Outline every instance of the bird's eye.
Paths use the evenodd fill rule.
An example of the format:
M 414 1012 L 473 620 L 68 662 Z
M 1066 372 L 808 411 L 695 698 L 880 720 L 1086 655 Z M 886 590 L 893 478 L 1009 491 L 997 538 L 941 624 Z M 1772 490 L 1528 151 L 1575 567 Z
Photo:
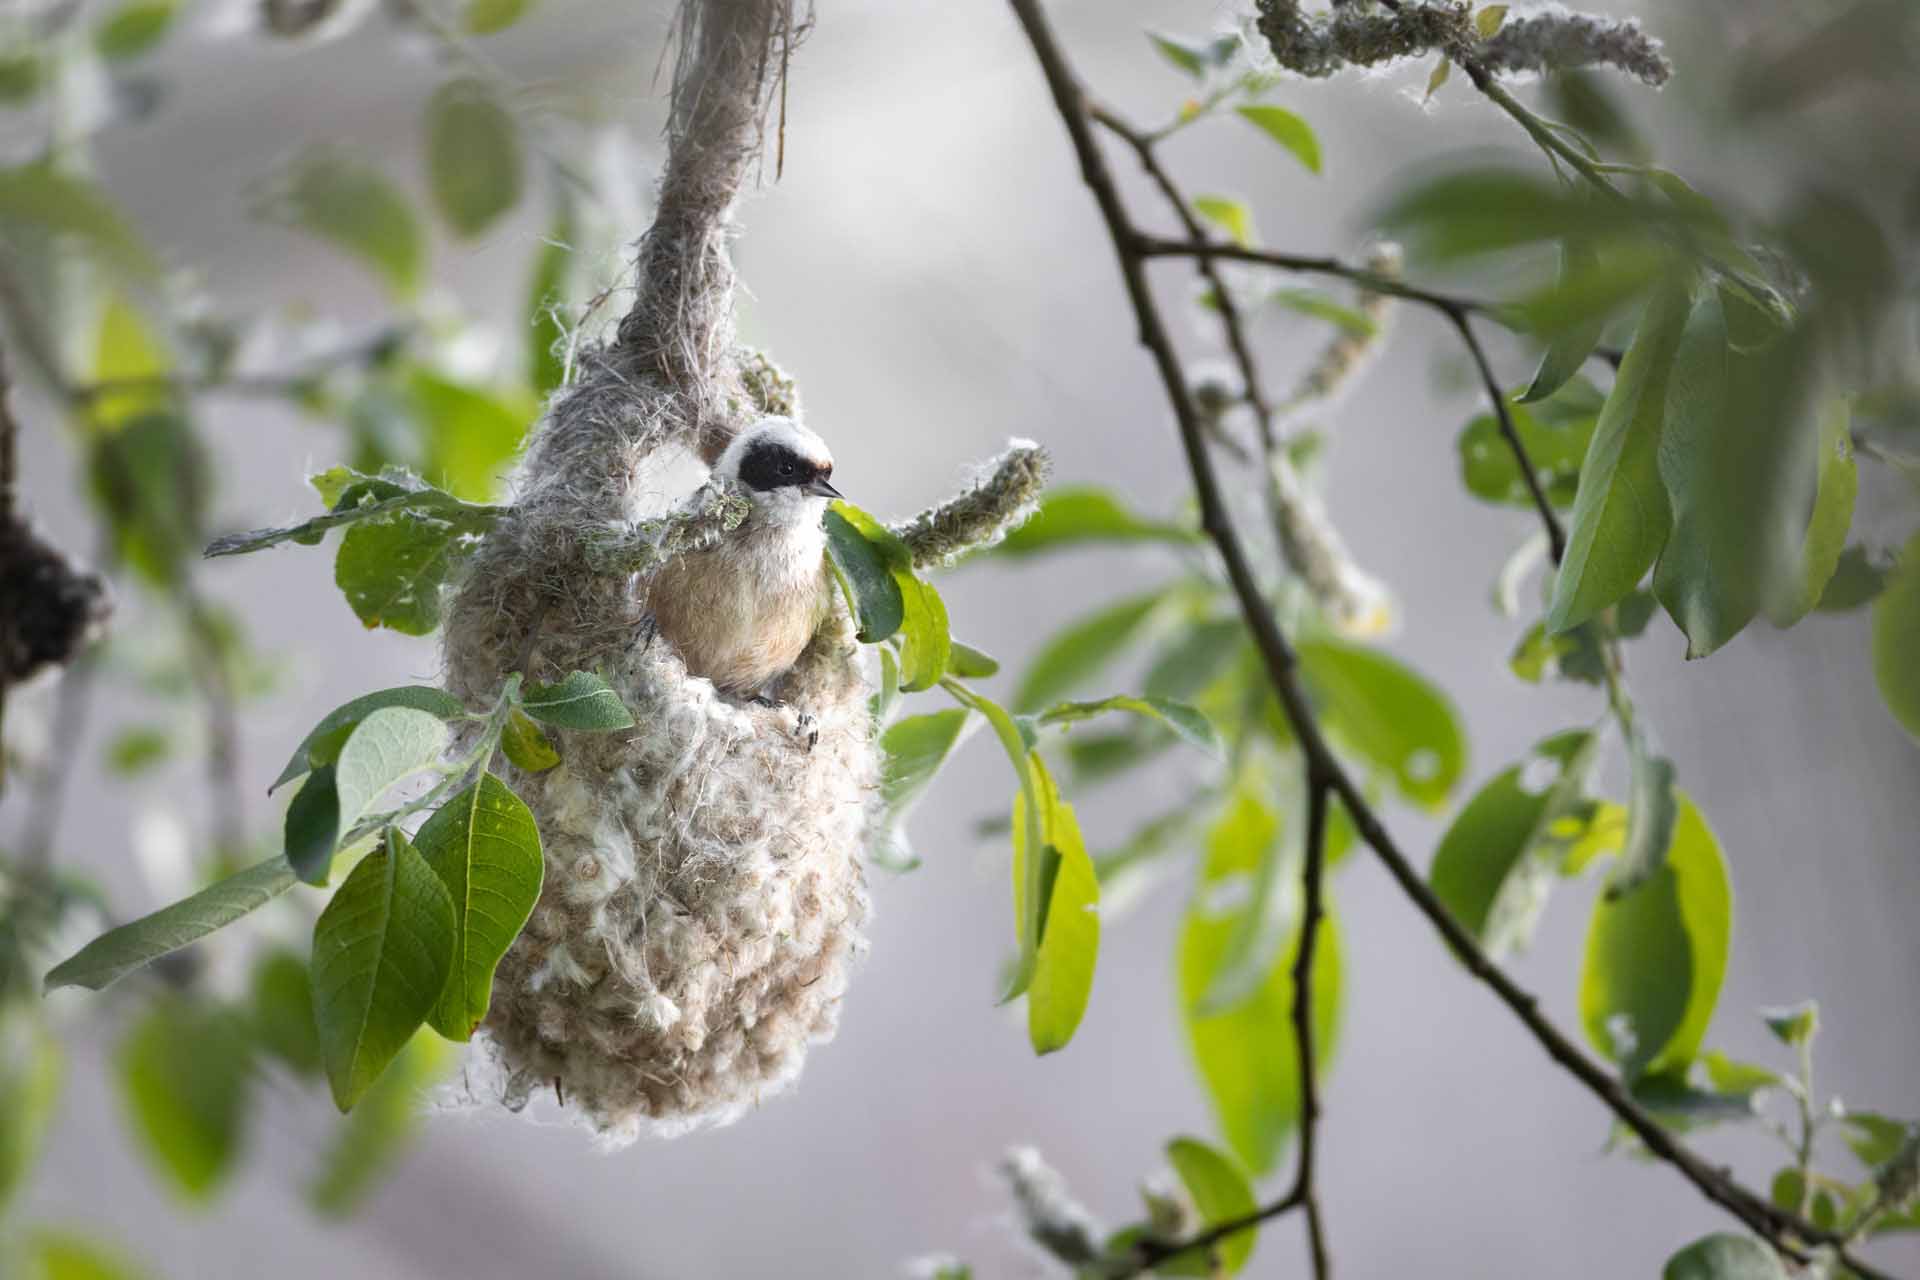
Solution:
M 780 474 L 784 476 L 791 476 L 796 474 L 796 465 L 791 461 L 783 461 L 780 465 Z

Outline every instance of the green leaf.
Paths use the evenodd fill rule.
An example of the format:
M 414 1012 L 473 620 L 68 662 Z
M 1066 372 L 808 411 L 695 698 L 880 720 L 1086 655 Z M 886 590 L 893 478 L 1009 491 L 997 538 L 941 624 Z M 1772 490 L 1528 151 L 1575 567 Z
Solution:
M 544 398 L 562 385 L 566 370 L 562 346 L 568 334 L 560 313 L 570 300 L 569 280 L 574 260 L 573 245 L 576 234 L 571 201 L 561 198 L 552 223 L 536 255 L 528 311 L 531 323 L 528 353 L 528 382 L 534 392 Z M 526 3 L 526 0 L 504 0 L 508 3 Z M 501 0 L 479 0 L 483 3 L 497 3 Z
M 17 1006 L 0 1017 L 0 1220 L 4 1218 L 30 1177 L 44 1147 L 46 1137 L 57 1110 L 64 1071 L 64 1060 L 59 1041 L 37 1013 Z
M 1204 1003 L 1230 953 L 1246 895 L 1268 841 L 1260 832 L 1270 830 L 1275 818 L 1256 797 L 1243 790 L 1210 833 L 1201 877 L 1184 922 L 1178 946 L 1179 992 L 1189 1040 L 1201 1079 L 1229 1147 L 1258 1176 L 1273 1169 L 1283 1141 L 1297 1124 L 1299 1107 L 1298 1047 L 1293 1036 L 1291 964 L 1300 940 L 1297 920 L 1290 926 L 1263 984 L 1245 1001 L 1219 1012 L 1205 1012 Z M 1323 920 L 1315 952 L 1312 993 L 1315 1061 L 1324 1066 L 1334 1049 L 1342 984 L 1341 944 L 1331 913 Z
M 998 554 L 1019 557 L 1089 543 L 1125 543 L 1156 542 L 1182 546 L 1202 541 L 1198 531 L 1184 525 L 1145 519 L 1128 510 L 1113 494 L 1097 488 L 1061 487 L 1050 491 L 1033 517 L 1009 533 L 996 549 Z
M 256 964 L 252 973 L 250 1006 L 252 1034 L 258 1046 L 301 1077 L 317 1077 L 323 1066 L 313 1010 L 310 974 L 305 958 L 290 948 L 282 945 L 266 953 Z
M 172 995 L 153 1005 L 122 1043 L 116 1055 L 116 1072 L 134 1132 L 146 1157 L 174 1191 L 190 1201 L 206 1201 L 235 1169 L 244 1135 L 252 1070 L 249 1045 L 242 1026 L 232 1012 Z
M 322 492 L 338 492 L 338 499 L 327 513 L 295 525 L 251 530 L 214 538 L 202 553 L 209 558 L 251 553 L 289 541 L 315 546 L 330 529 L 366 521 L 392 521 L 404 513 L 416 513 L 420 518 L 447 520 L 474 534 L 485 532 L 507 509 L 467 503 L 440 489 L 429 487 L 413 489 L 380 478 L 360 476 L 344 467 L 312 478 L 317 486 L 324 480 L 328 485 Z M 350 482 L 334 488 L 340 477 L 351 477 Z
M 1280 288 L 1268 293 L 1265 300 L 1270 303 L 1332 324 L 1353 337 L 1370 338 L 1378 334 L 1379 326 L 1364 313 L 1351 306 L 1338 302 L 1322 291 L 1303 288 Z
M 1144 682 L 1144 691 L 1148 697 L 1190 701 L 1218 679 L 1228 663 L 1247 644 L 1245 624 L 1238 616 L 1196 620 L 1178 630 L 1159 651 L 1149 666 Z
M 519 402 L 451 381 L 419 368 L 408 373 L 406 388 L 419 417 L 426 444 L 425 471 L 458 498 L 481 502 L 498 494 L 539 407 L 530 399 Z M 498 511 L 463 506 L 457 509 L 463 518 L 476 510 Z M 436 509 L 450 512 L 456 509 L 436 503 Z
M 114 535 L 116 552 L 155 587 L 173 588 L 198 544 L 212 483 L 209 459 L 188 422 L 173 412 L 150 413 L 94 440 L 90 461 L 92 489 Z
M 1794 525 L 1810 505 L 1817 464 L 1812 434 L 1801 428 L 1794 358 L 1785 352 L 1741 356 L 1728 347 L 1726 319 L 1717 291 L 1705 291 L 1692 309 L 1673 367 L 1658 466 L 1673 512 L 1672 532 L 1654 577 L 1655 594 L 1688 638 L 1688 658 L 1710 655 L 1747 624 L 1772 594 L 1795 590 L 1790 579 L 1804 534 Z
M 1572 813 L 1583 797 L 1597 751 L 1597 736 L 1585 730 L 1570 730 L 1540 741 L 1523 761 L 1497 774 L 1467 802 L 1442 838 L 1428 877 L 1435 895 L 1494 959 L 1527 947 L 1544 906 L 1549 887 L 1560 870 L 1560 850 L 1552 835 L 1556 823 Z
M 124 777 L 140 775 L 169 758 L 174 747 L 166 729 L 151 725 L 139 725 L 120 730 L 109 742 L 106 751 L 107 765 L 113 772 Z
M 293 797 L 285 813 L 283 830 L 286 861 L 301 880 L 314 886 L 324 886 L 329 878 L 334 854 L 343 833 L 339 797 L 332 765 L 321 765 L 314 769 Z
M 1655 755 L 1638 725 L 1628 736 L 1630 773 L 1627 829 L 1621 856 L 1605 892 L 1611 899 L 1629 893 L 1653 875 L 1667 858 L 1678 817 L 1677 791 L 1674 786 L 1675 768 L 1670 759 Z
M 1586 621 L 1627 594 L 1654 563 L 1666 543 L 1672 520 L 1661 472 L 1659 452 L 1670 375 L 1686 315 L 1685 287 L 1670 286 L 1651 302 L 1606 401 L 1582 467 L 1565 558 L 1555 580 L 1547 626 L 1557 634 Z
M 631 713 L 618 694 L 600 676 L 584 671 L 574 671 L 556 684 L 529 683 L 520 694 L 520 708 L 531 718 L 562 728 L 577 731 L 606 732 L 630 728 L 636 725 Z
M 510 715 L 502 730 L 501 749 L 511 763 L 528 773 L 544 772 L 561 764 L 561 757 L 543 731 L 522 711 L 515 709 Z
M 466 1042 L 487 1014 L 496 965 L 525 925 L 539 899 L 544 873 L 541 840 L 532 812 L 503 782 L 489 773 L 450 799 L 423 824 L 415 838 L 415 848 L 448 889 L 455 915 L 451 976 L 441 993 L 430 1019 L 433 1028 L 449 1040 Z
M 1920 533 L 1907 543 L 1880 596 L 1874 601 L 1871 615 L 1873 660 L 1876 679 L 1883 701 L 1906 732 L 1920 742 Z
M 1209 986 L 1194 1006 L 1194 1013 L 1204 1016 L 1227 1012 L 1261 993 L 1277 956 L 1285 950 L 1298 927 L 1302 903 L 1297 874 L 1304 857 L 1304 797 L 1296 787 L 1286 794 L 1296 808 L 1295 820 L 1289 824 L 1267 806 L 1263 793 L 1271 789 L 1269 780 L 1250 768 L 1242 774 L 1229 801 L 1228 815 L 1211 832 L 1208 840 L 1242 839 L 1260 842 L 1254 849 L 1237 851 L 1232 858 L 1253 868 L 1246 882 L 1244 900 L 1233 909 L 1233 929 L 1213 969 Z
M 1057 704 L 1040 715 L 1039 722 L 1044 725 L 1061 725 L 1074 723 L 1112 711 L 1128 712 L 1155 720 L 1165 725 L 1183 740 L 1218 758 L 1225 755 L 1220 736 L 1206 716 L 1191 706 L 1168 699 L 1116 695 L 1096 701 L 1068 702 Z
M 1815 608 L 1822 612 L 1843 612 L 1856 609 L 1871 602 L 1883 591 L 1890 575 L 1888 570 L 1876 565 L 1864 546 L 1856 544 L 1845 548 Z
M 358 863 L 315 923 L 312 968 L 315 1014 L 333 1098 L 343 1112 L 352 1107 L 430 1015 L 450 975 L 455 937 L 455 907 L 447 888 L 403 834 L 390 828 L 384 845 Z
M 1045 852 L 1054 870 L 1042 878 L 1050 899 L 1044 911 L 1044 930 L 1027 994 L 1030 1041 L 1035 1052 L 1043 1055 L 1066 1047 L 1083 1017 L 1091 992 L 1100 941 L 1099 882 L 1084 844 L 1073 808 L 1062 800 L 1041 758 L 1036 753 L 1029 758 L 1041 811 L 1041 832 Z M 1038 860 L 1043 850 L 1021 846 L 1027 826 L 1020 810 L 1026 799 L 1024 791 L 1016 800 L 1014 822 L 1016 887 L 1023 885 L 1023 860 Z
M 950 672 L 957 677 L 965 679 L 988 678 L 998 673 L 1001 663 L 990 655 L 970 645 L 954 640 L 951 645 Z
M 1908 1123 L 1879 1113 L 1863 1111 L 1850 1111 L 1841 1119 L 1847 1130 L 1843 1136 L 1850 1150 L 1869 1169 L 1876 1169 L 1894 1159 L 1913 1127 Z
M 880 789 L 882 817 L 875 855 L 888 865 L 907 870 L 918 864 L 900 828 L 906 816 L 955 747 L 964 737 L 972 716 L 965 706 L 899 719 L 881 734 L 882 769 Z
M 1244 247 L 1251 247 L 1255 239 L 1252 213 L 1242 200 L 1216 195 L 1200 195 L 1192 200 L 1194 212 L 1223 229 L 1234 242 Z
M 1237 36 L 1228 35 L 1206 42 L 1202 42 L 1149 31 L 1147 37 L 1157 51 L 1172 65 L 1196 80 L 1203 79 L 1208 70 L 1224 66 L 1238 49 L 1239 43 Z
M 1104 607 L 1073 622 L 1050 638 L 1033 658 L 1022 677 L 1013 699 L 1014 710 L 1032 713 L 1092 680 L 1143 634 L 1150 623 L 1178 590 L 1178 585 L 1161 587 Z
M 1721 1233 L 1702 1238 L 1673 1256 L 1662 1270 L 1662 1280 L 1788 1280 L 1787 1273 L 1772 1249 L 1763 1243 L 1750 1237 Z
M 1284 108 L 1268 105 L 1247 105 L 1236 108 L 1238 114 L 1260 129 L 1296 157 L 1309 171 L 1318 174 L 1323 170 L 1318 141 L 1312 129 L 1302 117 Z
M 1550 334 L 1539 364 L 1528 386 L 1518 399 L 1521 404 L 1533 403 L 1549 397 L 1576 375 L 1597 346 L 1611 318 L 1612 309 L 1593 305 L 1588 299 L 1582 298 L 1584 314 L 1578 320 L 1559 326 Z M 1561 290 L 1570 293 L 1579 288 L 1598 260 L 1591 248 L 1575 241 L 1563 245 L 1559 285 Z
M 1763 1020 L 1773 1034 L 1783 1043 L 1790 1046 L 1798 1046 L 1811 1040 L 1818 1030 L 1818 1007 L 1816 1002 L 1809 1000 L 1796 1005 L 1766 1008 L 1760 1011 Z
M 1182 1136 L 1167 1143 L 1167 1159 L 1187 1191 L 1204 1227 L 1238 1220 L 1253 1214 L 1259 1205 L 1245 1172 L 1230 1156 L 1197 1139 Z M 1245 1230 L 1231 1235 L 1217 1245 L 1218 1267 L 1205 1274 L 1230 1276 L 1238 1273 L 1250 1258 L 1257 1239 L 1257 1230 Z
M 1698 1089 L 1682 1077 L 1670 1074 L 1643 1077 L 1632 1084 L 1629 1091 L 1633 1099 L 1650 1112 L 1665 1126 L 1679 1132 L 1688 1132 L 1728 1122 L 1742 1123 L 1754 1120 L 1759 1114 L 1752 1090 L 1723 1091 Z
M 1429 75 L 1425 92 L 1425 99 L 1430 101 L 1433 96 L 1450 78 L 1452 63 L 1450 58 L 1443 54 L 1434 65 Z
M 895 635 L 905 620 L 905 599 L 900 586 L 880 548 L 865 538 L 847 517 L 830 507 L 825 518 L 829 556 L 857 625 L 857 637 L 862 643 L 877 644 Z
M 364 625 L 370 628 L 383 626 L 407 635 L 429 635 L 439 624 L 441 591 L 457 562 L 471 552 L 499 513 L 463 505 L 459 510 L 437 506 L 421 511 L 406 509 L 389 518 L 357 523 L 348 530 L 335 561 L 335 581 Z
M 429 185 L 440 214 L 459 236 L 478 237 L 519 201 L 524 182 L 521 149 L 515 120 L 484 83 L 468 76 L 444 83 L 427 102 L 425 121 Z
M 43 985 L 48 992 L 65 986 L 80 986 L 96 991 L 161 957 L 186 946 L 258 909 L 293 886 L 296 877 L 284 857 L 277 854 L 185 899 L 99 936 L 47 974 Z
M 135 279 L 147 279 L 157 273 L 157 261 L 127 221 L 97 187 L 83 178 L 55 169 L 44 163 L 0 169 L 0 228 L 10 224 L 45 234 L 74 237 L 99 263 Z
M 474 35 L 490 35 L 506 29 L 521 20 L 533 6 L 534 0 L 468 0 L 465 10 L 465 25 L 468 32 Z
M 387 707 L 407 707 L 427 712 L 444 720 L 456 719 L 465 712 L 460 701 L 442 690 L 428 686 L 403 686 L 363 695 L 337 708 L 325 717 L 307 734 L 269 790 L 275 790 L 317 766 L 334 762 L 350 734 L 372 711 Z
M 312 1208 L 324 1218 L 344 1218 L 361 1206 L 394 1166 L 420 1127 L 423 1095 L 447 1069 L 452 1055 L 443 1043 L 424 1031 L 415 1034 L 338 1128 L 305 1192 Z
M 129 1264 L 116 1252 L 104 1247 L 98 1240 L 36 1226 L 25 1233 L 23 1256 L 27 1272 L 19 1280 L 141 1280 L 143 1273 Z
M 44 61 L 38 50 L 30 49 L 0 53 L 0 106 L 19 107 L 32 101 L 38 94 L 46 78 Z
M 1598 422 L 1600 399 L 1590 384 L 1582 378 L 1563 387 L 1560 393 L 1534 411 L 1519 403 L 1507 408 L 1530 461 L 1552 505 L 1563 508 L 1575 500 L 1582 462 Z M 1469 492 L 1484 501 L 1530 510 L 1534 502 L 1518 462 L 1494 414 L 1481 414 L 1469 421 L 1457 440 L 1462 480 Z
M 1323 710 L 1329 730 L 1350 749 L 1390 775 L 1406 800 L 1431 810 L 1441 807 L 1466 767 L 1465 735 L 1450 700 L 1421 676 L 1381 651 L 1330 639 L 1310 639 L 1299 644 L 1303 675 Z
M 374 269 L 397 296 L 409 299 L 417 289 L 425 261 L 425 236 L 405 195 L 369 162 L 341 148 L 314 147 L 302 154 L 258 204 L 258 215 L 279 224 L 304 230 L 356 256 Z
M 447 724 L 434 713 L 404 706 L 386 706 L 370 711 L 349 734 L 332 768 L 338 800 L 339 824 L 336 846 L 361 822 L 373 814 L 376 802 L 399 782 L 439 762 L 451 738 Z
M 1476 34 L 1481 40 L 1489 39 L 1498 32 L 1508 12 L 1509 4 L 1492 4 L 1484 6 L 1473 14 L 1473 23 Z
M 173 0 L 135 0 L 122 6 L 94 30 L 94 45 L 101 56 L 111 61 L 129 60 L 147 53 L 163 39 L 171 28 L 177 9 Z
M 1024 993 L 1031 983 L 1045 926 L 1048 899 L 1042 892 L 1048 864 L 1045 858 L 1020 859 L 1021 849 L 1045 849 L 1044 816 L 1047 807 L 1041 801 L 1036 780 L 1036 761 L 1018 724 L 997 702 L 949 678 L 942 685 L 963 706 L 980 713 L 995 733 L 1015 773 L 1021 795 L 1014 808 L 1015 916 L 1021 952 L 1001 996 L 1002 1004 Z
M 951 638 L 947 612 L 939 593 L 914 571 L 911 551 L 898 536 L 868 513 L 840 499 L 830 505 L 829 516 L 837 515 L 878 555 L 901 596 L 900 688 L 908 693 L 929 688 L 947 671 L 951 652 Z M 839 566 L 834 525 L 829 518 L 829 548 Z M 843 581 L 853 590 L 871 590 L 855 582 L 842 565 Z M 871 566 L 859 567 L 860 552 L 850 562 L 863 573 L 871 572 Z M 884 591 L 875 603 L 877 609 L 891 603 Z M 867 600 L 858 596 L 849 601 L 865 607 Z
M 1602 1054 L 1619 1062 L 1626 1077 L 1683 1072 L 1696 1055 L 1714 1009 L 1725 972 L 1731 929 L 1730 891 L 1717 840 L 1691 801 L 1676 791 L 1679 813 L 1666 863 L 1631 893 L 1597 901 L 1589 930 L 1580 990 L 1581 1017 L 1589 1039 Z
M 1715 1089 L 1724 1093 L 1753 1093 L 1763 1089 L 1784 1087 L 1784 1079 L 1779 1073 L 1764 1067 L 1732 1059 L 1720 1051 L 1708 1051 L 1700 1058 L 1707 1072 L 1708 1078 Z

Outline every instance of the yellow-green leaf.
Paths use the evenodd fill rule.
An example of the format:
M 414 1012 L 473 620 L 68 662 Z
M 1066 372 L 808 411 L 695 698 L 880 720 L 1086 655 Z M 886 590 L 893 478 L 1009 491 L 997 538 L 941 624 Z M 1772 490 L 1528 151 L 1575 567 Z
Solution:
M 1318 175 L 1322 169 L 1321 153 L 1317 139 L 1310 125 L 1296 113 L 1281 107 L 1269 105 L 1246 105 L 1236 108 L 1238 114 L 1260 129 L 1292 154 L 1310 171 Z

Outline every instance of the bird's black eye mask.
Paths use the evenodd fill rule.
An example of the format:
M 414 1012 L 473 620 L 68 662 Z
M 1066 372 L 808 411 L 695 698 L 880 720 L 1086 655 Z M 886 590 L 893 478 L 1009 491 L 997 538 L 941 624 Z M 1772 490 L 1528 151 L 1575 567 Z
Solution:
M 749 489 L 764 492 L 786 487 L 800 487 L 812 494 L 828 497 L 840 496 L 827 481 L 832 471 L 831 464 L 820 464 L 779 443 L 767 442 L 753 445 L 743 456 L 738 473 L 740 482 Z

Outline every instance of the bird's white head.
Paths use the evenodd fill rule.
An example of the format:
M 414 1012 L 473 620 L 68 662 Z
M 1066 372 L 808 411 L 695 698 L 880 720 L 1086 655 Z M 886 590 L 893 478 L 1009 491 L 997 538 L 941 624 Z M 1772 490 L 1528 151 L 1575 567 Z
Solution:
M 819 524 L 828 500 L 842 496 L 829 482 L 834 462 L 826 444 L 813 432 L 784 417 L 767 417 L 756 422 L 733 439 L 714 466 L 715 476 L 737 483 L 762 515 L 775 524 Z

